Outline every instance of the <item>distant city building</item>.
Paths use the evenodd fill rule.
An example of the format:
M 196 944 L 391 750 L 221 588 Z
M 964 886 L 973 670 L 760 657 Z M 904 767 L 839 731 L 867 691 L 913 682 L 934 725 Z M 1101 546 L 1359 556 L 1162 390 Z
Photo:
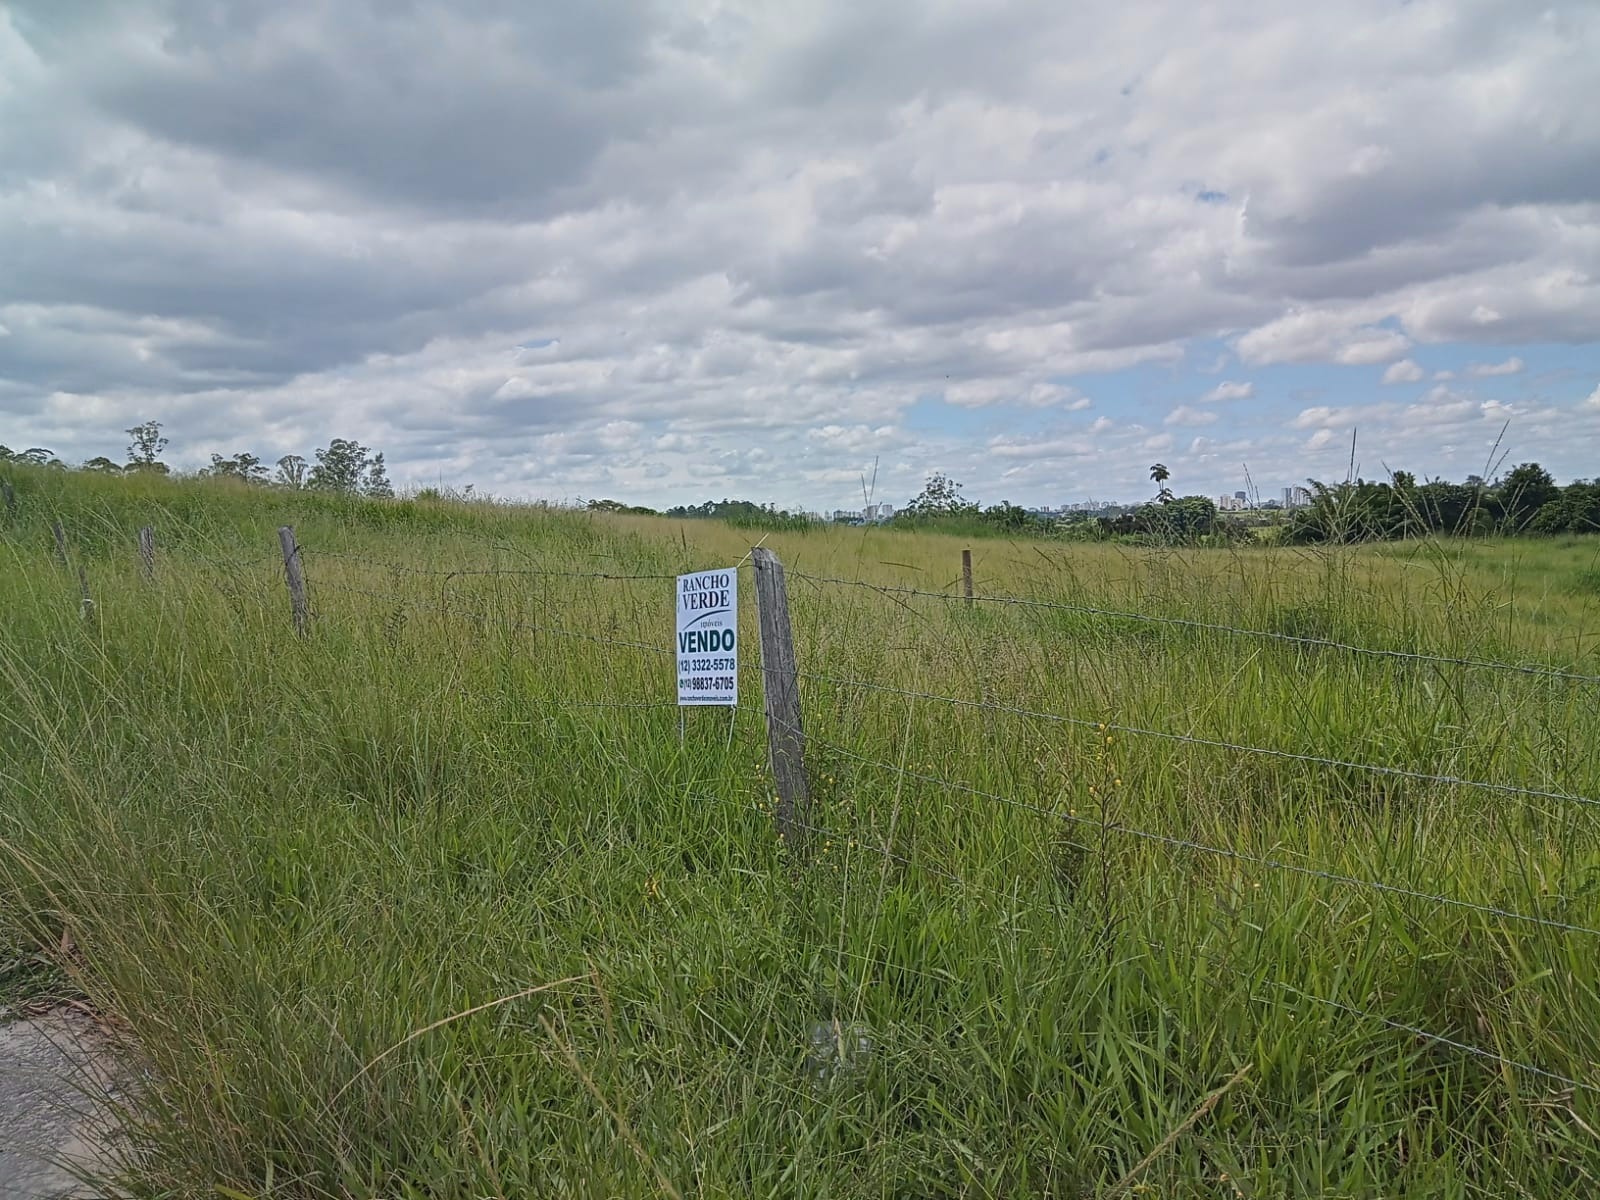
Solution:
M 859 511 L 845 510 L 834 510 L 831 515 L 831 520 L 836 523 L 845 523 L 859 521 L 863 519 L 863 513 Z
M 886 521 L 892 519 L 895 513 L 895 508 L 892 503 L 868 504 L 860 515 L 865 521 Z
M 1234 498 L 1242 502 L 1248 507 L 1248 495 L 1246 491 L 1242 490 L 1239 490 L 1234 493 Z
M 1282 488 L 1282 507 L 1287 509 L 1294 508 L 1308 507 L 1311 503 L 1312 498 L 1309 490 L 1302 486 Z
M 1242 494 L 1218 496 L 1217 507 L 1220 511 L 1243 511 L 1246 507 L 1246 501 Z

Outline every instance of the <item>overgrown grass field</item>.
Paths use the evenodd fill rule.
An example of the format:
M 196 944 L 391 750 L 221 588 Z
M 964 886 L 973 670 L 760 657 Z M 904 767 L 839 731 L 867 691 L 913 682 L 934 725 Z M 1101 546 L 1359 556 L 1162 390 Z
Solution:
M 978 592 L 1063 606 L 956 602 L 962 542 L 934 535 L 841 529 L 769 536 L 788 570 L 813 797 L 809 835 L 784 842 L 773 827 L 750 570 L 741 567 L 744 636 L 739 710 L 675 709 L 671 581 L 652 577 L 740 562 L 758 535 L 713 524 L 417 501 L 372 503 L 202 483 L 19 470 L 0 551 L 0 963 L 48 961 L 126 1037 L 140 1070 L 122 1189 L 136 1196 L 358 1197 L 1543 1197 L 1595 1195 L 1600 1174 L 1600 705 L 1595 681 L 1345 650 L 1325 642 L 1600 675 L 1600 545 L 1591 540 L 1403 544 L 1351 551 L 1162 551 L 1000 540 L 974 543 Z M 295 524 L 315 612 L 308 638 L 294 636 L 275 529 Z M 157 528 L 157 570 L 144 577 L 134 532 Z M 71 565 L 55 560 L 50 521 L 66 528 Z

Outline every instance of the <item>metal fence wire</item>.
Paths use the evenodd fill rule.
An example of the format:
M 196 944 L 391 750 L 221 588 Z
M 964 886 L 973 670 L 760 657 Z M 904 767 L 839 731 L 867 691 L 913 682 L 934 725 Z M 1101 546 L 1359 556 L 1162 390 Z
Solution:
M 975 884 L 894 844 L 830 826 L 814 817 L 803 769 L 796 775 L 782 756 L 830 755 L 889 780 L 978 804 L 1023 812 L 1060 826 L 1092 829 L 1105 836 L 1151 845 L 1173 855 L 1193 853 L 1392 901 L 1469 915 L 1509 930 L 1535 931 L 1546 938 L 1600 937 L 1600 927 L 1411 886 L 1391 879 L 1371 878 L 1076 811 L 883 759 L 819 732 L 826 716 L 806 695 L 809 683 L 863 695 L 980 711 L 1005 720 L 1039 722 L 1303 765 L 1314 770 L 1350 771 L 1502 796 L 1590 807 L 1600 806 L 1600 798 L 1559 790 L 1189 734 L 911 688 L 797 664 L 781 562 L 758 546 L 750 560 L 758 576 L 758 604 L 782 603 L 781 621 L 761 615 L 760 671 L 773 776 L 790 782 L 782 835 L 799 838 L 848 840 L 854 851 L 878 856 L 884 865 L 916 871 L 959 888 Z M 495 598 L 455 590 L 454 582 L 476 579 L 563 579 L 594 588 L 677 579 L 671 574 L 480 565 L 428 567 L 300 545 L 288 530 L 281 556 L 295 597 L 296 624 L 304 634 L 309 619 L 333 619 L 309 606 L 305 596 L 336 595 L 397 610 L 424 612 L 469 623 L 490 620 L 510 631 L 579 641 L 603 648 L 676 658 L 674 646 L 640 638 L 614 637 L 556 622 L 504 619 L 490 607 Z M 903 602 L 909 598 L 1032 610 L 1063 611 L 1087 618 L 1138 622 L 1337 651 L 1360 657 L 1421 662 L 1445 669 L 1515 674 L 1567 685 L 1600 684 L 1600 675 L 1550 666 L 1392 649 L 1072 602 L 1011 596 L 952 593 L 795 572 L 790 576 L 815 588 L 853 588 Z M 1257 981 L 1226 960 L 1202 956 L 1249 984 L 1252 1001 L 1272 1005 L 1299 999 L 1572 1091 L 1600 1093 L 1595 1084 L 1378 1012 L 1301 990 L 1285 979 Z M 673 699 L 617 696 L 557 705 L 587 711 L 677 708 Z M 0 658 L 26 659 L 29 639 L 0 632 Z M 400 583 L 421 578 L 435 581 L 443 595 L 432 599 Z M 265 559 L 232 560 L 223 565 L 242 574 Z M 1168 951 L 1161 943 L 1151 943 L 1150 954 Z M 395 587 L 377 585 L 386 576 Z

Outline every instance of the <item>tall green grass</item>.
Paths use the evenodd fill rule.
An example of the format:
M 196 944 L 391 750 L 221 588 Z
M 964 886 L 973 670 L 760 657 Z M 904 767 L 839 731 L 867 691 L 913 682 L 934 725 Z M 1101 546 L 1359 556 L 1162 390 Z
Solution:
M 675 711 L 670 657 L 610 641 L 671 645 L 670 584 L 515 572 L 658 574 L 738 562 L 751 538 L 718 525 L 423 502 L 368 504 L 177 481 L 109 480 L 19 471 L 19 511 L 0 545 L 0 939 L 55 958 L 82 992 L 127 1031 L 142 1068 L 122 1189 L 139 1196 L 1101 1196 L 1590 1196 L 1600 1164 L 1595 1096 L 1522 1066 L 1600 1086 L 1599 938 L 1364 886 L 1363 880 L 1577 926 L 1600 926 L 1600 813 L 1593 807 L 1120 732 L 1123 727 L 1600 798 L 1595 687 L 1067 611 L 887 594 L 818 577 L 953 592 L 960 542 L 873 529 L 771 534 L 790 572 L 817 831 L 792 847 L 774 835 L 750 612 L 739 711 Z M 1373 646 L 1598 671 L 1589 542 L 1430 544 L 1373 551 L 1152 551 L 989 542 L 977 551 L 980 591 L 1199 620 Z M 316 612 L 310 638 L 294 637 L 272 531 L 296 524 Z M 157 526 L 157 576 L 141 577 L 133 531 Z M 68 528 L 73 568 L 53 562 L 49 521 Z M 96 601 L 81 615 L 76 566 Z

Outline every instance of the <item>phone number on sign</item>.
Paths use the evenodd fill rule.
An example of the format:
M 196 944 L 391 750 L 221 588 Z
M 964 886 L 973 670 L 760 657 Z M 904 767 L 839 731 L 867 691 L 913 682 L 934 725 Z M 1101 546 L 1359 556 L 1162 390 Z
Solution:
M 732 658 L 714 658 L 692 659 L 680 659 L 680 673 L 686 675 L 692 673 L 702 673 L 718 671 L 732 671 L 736 669 L 736 660 Z
M 735 685 L 735 677 L 729 676 L 708 677 L 703 675 L 687 678 L 681 678 L 679 682 L 680 691 L 731 691 Z

